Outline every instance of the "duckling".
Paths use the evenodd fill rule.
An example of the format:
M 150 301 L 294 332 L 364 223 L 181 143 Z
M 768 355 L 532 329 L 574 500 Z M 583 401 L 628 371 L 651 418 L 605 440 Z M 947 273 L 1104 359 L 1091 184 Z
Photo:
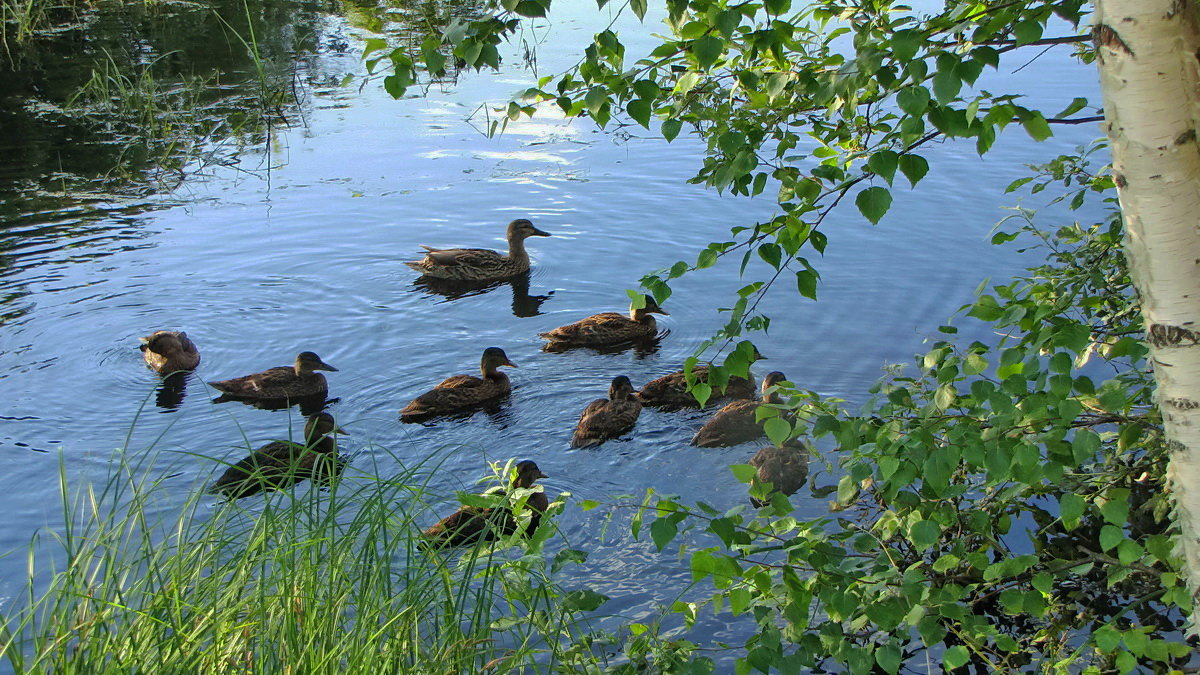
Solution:
M 810 449 L 801 439 L 789 439 L 780 446 L 771 446 L 762 448 L 749 460 L 749 464 L 757 468 L 756 476 L 752 479 L 752 484 L 770 483 L 773 490 L 789 496 L 797 492 L 807 479 L 809 472 Z M 769 500 L 763 500 L 751 497 L 753 506 L 760 507 L 770 504 Z
M 190 340 L 185 332 L 159 330 L 145 337 L 140 338 L 139 348 L 142 352 L 144 360 L 149 368 L 164 376 L 175 372 L 195 370 L 200 361 L 200 355 L 194 343 Z
M 333 417 L 327 413 L 319 413 L 309 417 L 305 425 L 304 444 L 285 441 L 274 441 L 263 446 L 225 471 L 210 487 L 211 492 L 220 493 L 231 499 L 237 499 L 255 494 L 264 489 L 282 489 L 308 478 L 330 477 L 339 471 L 336 440 L 331 434 L 347 433 L 337 425 Z
M 774 385 L 786 379 L 785 375 L 777 370 L 768 374 L 762 383 L 763 401 L 741 399 L 731 402 L 716 412 L 692 438 L 691 445 L 702 447 L 724 447 L 738 444 L 759 438 L 764 434 L 762 423 L 756 421 L 756 411 L 761 403 L 777 404 L 781 402 L 777 393 L 767 391 Z
M 581 415 L 574 432 L 571 442 L 571 447 L 586 447 L 598 445 L 609 439 L 618 437 L 630 431 L 635 424 L 641 412 L 642 404 L 633 395 L 634 389 L 628 377 L 619 375 L 611 381 L 608 399 L 597 399 L 588 404 Z
M 484 541 L 494 540 L 517 531 L 518 524 L 510 504 L 503 507 L 481 507 L 464 505 L 455 512 L 425 530 L 422 535 L 428 543 L 439 547 L 468 545 Z M 516 465 L 511 489 L 533 489 L 535 480 L 549 477 L 541 471 L 536 463 L 530 460 L 523 460 Z M 528 495 L 524 506 L 530 511 L 531 518 L 523 533 L 528 536 L 537 529 L 543 512 L 549 507 L 548 499 L 545 493 L 539 490 Z M 494 489 L 484 494 L 494 494 L 498 492 L 510 499 L 509 491 Z
M 498 370 L 501 366 L 517 367 L 508 358 L 503 350 L 497 347 L 490 347 L 484 350 L 481 360 L 482 378 L 468 375 L 457 375 L 444 380 L 433 389 L 419 396 L 408 404 L 400 413 L 402 422 L 416 422 L 428 417 L 461 411 L 507 394 L 511 388 L 509 377 Z
M 506 234 L 509 248 L 508 255 L 503 255 L 490 249 L 437 249 L 421 245 L 427 251 L 423 260 L 404 262 L 410 267 L 429 277 L 463 281 L 473 281 L 501 279 L 527 272 L 530 268 L 530 261 L 524 247 L 524 239 L 533 236 L 547 237 L 551 234 L 536 228 L 528 219 L 517 219 L 509 223 Z
M 609 312 L 593 315 L 571 324 L 562 326 L 548 332 L 540 333 L 539 336 L 549 341 L 548 348 L 556 345 L 575 346 L 603 346 L 656 337 L 657 327 L 653 314 L 669 315 L 650 295 L 644 295 L 645 306 L 636 310 L 631 304 L 629 317 L 615 312 Z
M 317 354 L 309 351 L 299 353 L 293 366 L 275 367 L 262 372 L 227 380 L 210 382 L 211 386 L 225 393 L 217 401 L 235 399 L 295 399 L 307 397 L 324 397 L 328 390 L 326 379 L 322 374 L 312 371 L 321 370 L 337 372 L 337 368 L 323 362 Z

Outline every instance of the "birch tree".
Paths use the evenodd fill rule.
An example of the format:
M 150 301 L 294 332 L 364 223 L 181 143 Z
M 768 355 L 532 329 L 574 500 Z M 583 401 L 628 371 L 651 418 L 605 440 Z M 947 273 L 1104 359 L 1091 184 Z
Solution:
M 1200 148 L 1196 145 L 1200 106 L 1200 32 L 1194 3 L 1175 0 L 1097 0 L 1093 31 L 1104 99 L 1105 127 L 1112 146 L 1113 167 L 1126 232 L 1125 251 L 1140 301 L 1157 387 L 1157 403 L 1162 412 L 1171 451 L 1169 475 L 1193 599 L 1200 599 Z

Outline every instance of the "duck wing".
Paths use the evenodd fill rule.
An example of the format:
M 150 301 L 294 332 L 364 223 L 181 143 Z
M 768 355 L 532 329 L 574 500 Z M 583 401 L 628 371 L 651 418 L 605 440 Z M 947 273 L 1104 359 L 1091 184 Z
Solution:
M 538 335 L 552 341 L 581 343 L 586 344 L 602 344 L 618 342 L 644 336 L 646 332 L 644 327 L 627 316 L 614 312 L 609 312 L 591 316 L 577 322 L 559 327 Z
M 756 410 L 759 403 L 753 400 L 738 400 L 724 406 L 705 423 L 692 439 L 691 444 L 700 447 L 724 447 L 738 444 L 759 438 L 764 432 L 761 424 L 756 421 Z
M 255 494 L 264 489 L 276 489 L 288 486 L 303 479 L 301 463 L 298 458 L 305 454 L 315 454 L 308 451 L 301 445 L 285 441 L 274 441 L 260 448 L 250 455 L 231 466 L 211 485 L 210 491 L 223 494 L 230 498 L 235 499 Z
M 640 415 L 641 403 L 629 400 L 614 401 L 606 399 L 597 399 L 589 404 L 582 413 L 575 430 L 571 443 L 571 447 L 587 447 L 601 444 L 607 439 L 619 437 L 631 430 Z
M 448 413 L 483 402 L 508 392 L 508 378 L 483 378 L 467 375 L 457 375 L 445 380 L 433 389 L 419 396 L 409 403 L 401 412 L 401 417 L 415 417 Z

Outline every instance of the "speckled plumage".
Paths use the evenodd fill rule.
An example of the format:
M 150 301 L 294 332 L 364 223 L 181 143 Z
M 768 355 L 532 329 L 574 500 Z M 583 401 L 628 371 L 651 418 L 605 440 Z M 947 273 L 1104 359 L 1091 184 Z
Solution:
M 148 367 L 163 376 L 176 372 L 193 370 L 199 365 L 200 355 L 195 345 L 184 332 L 160 330 L 141 338 L 139 348 Z
M 571 324 L 565 325 L 538 335 L 553 344 L 573 346 L 598 346 L 613 345 L 636 340 L 651 338 L 657 336 L 657 326 L 653 314 L 669 315 L 649 296 L 645 296 L 645 307 L 637 309 L 631 308 L 629 316 L 611 312 L 593 315 Z
M 657 407 L 667 410 L 674 410 L 684 408 L 700 408 L 699 402 L 687 389 L 686 379 L 683 371 L 678 371 L 649 381 L 638 393 L 638 397 L 644 405 Z M 743 399 L 753 399 L 757 391 L 755 380 L 731 375 L 724 392 L 713 390 L 709 403 L 722 398 Z M 692 370 L 697 382 L 707 383 L 708 365 L 698 365 Z
M 756 411 L 761 403 L 778 403 L 780 398 L 774 393 L 767 393 L 768 389 L 787 378 L 780 372 L 774 371 L 765 377 L 762 386 L 764 394 L 763 401 L 753 400 L 736 400 L 726 405 L 715 413 L 692 438 L 691 444 L 700 447 L 725 447 L 751 441 L 764 435 L 763 424 L 756 420 Z
M 416 422 L 433 416 L 457 412 L 489 401 L 507 394 L 512 389 L 508 376 L 497 369 L 502 366 L 516 367 L 500 348 L 491 347 L 484 350 L 480 365 L 482 377 L 467 375 L 457 375 L 444 380 L 433 389 L 415 398 L 400 413 L 402 422 Z
M 598 445 L 609 439 L 618 437 L 627 433 L 633 428 L 641 412 L 642 404 L 633 395 L 634 389 L 627 376 L 618 376 L 611 382 L 608 399 L 596 399 L 586 406 L 576 426 L 571 442 L 571 447 L 588 447 Z
M 772 489 L 785 495 L 792 495 L 802 487 L 808 476 L 810 451 L 807 445 L 799 439 L 790 439 L 781 446 L 770 446 L 762 448 L 749 460 L 749 464 L 757 468 L 756 476 L 752 479 L 752 483 L 772 483 Z M 752 498 L 751 502 L 756 506 L 763 506 L 768 502 Z
M 309 478 L 330 478 L 339 471 L 340 465 L 334 433 L 345 433 L 328 413 L 319 413 L 309 417 L 305 426 L 305 439 L 303 444 L 285 441 L 274 441 L 265 445 L 229 468 L 211 486 L 210 491 L 223 494 L 232 499 L 253 495 L 265 489 L 282 489 Z
M 228 398 L 241 399 L 288 399 L 323 396 L 327 393 L 328 387 L 325 377 L 314 370 L 338 371 L 338 369 L 325 363 L 314 352 L 303 352 L 298 355 L 293 367 L 275 367 L 262 372 L 227 380 L 210 382 L 211 386 L 227 394 Z
M 536 227 L 527 219 L 517 219 L 508 224 L 506 235 L 509 247 L 508 254 L 501 254 L 493 250 L 476 248 L 438 249 L 422 245 L 427 252 L 422 260 L 404 262 L 408 266 L 427 276 L 442 279 L 465 281 L 475 281 L 501 279 L 518 275 L 529 270 L 530 262 L 524 247 L 524 240 L 531 236 L 552 236 Z
M 423 532 L 423 536 L 430 544 L 441 547 L 466 545 L 497 539 L 501 536 L 516 532 L 518 523 L 510 507 L 489 508 L 464 505 Z M 547 477 L 532 460 L 523 460 L 516 465 L 516 474 L 511 488 L 532 488 L 537 479 Z M 528 495 L 525 506 L 531 513 L 531 519 L 525 530 L 526 535 L 531 534 L 539 525 L 542 513 L 548 508 L 548 499 L 544 492 L 538 491 Z M 497 490 L 485 494 L 499 493 L 507 498 L 507 491 Z

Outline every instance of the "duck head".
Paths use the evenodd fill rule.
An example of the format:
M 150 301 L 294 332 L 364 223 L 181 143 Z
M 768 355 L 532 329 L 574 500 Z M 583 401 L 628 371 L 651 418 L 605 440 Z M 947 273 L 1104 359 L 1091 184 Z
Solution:
M 304 375 L 316 370 L 323 370 L 336 372 L 338 369 L 322 361 L 320 357 L 313 352 L 306 351 L 298 354 L 294 367 L 297 375 Z
M 512 363 L 502 349 L 497 347 L 490 347 L 484 350 L 481 360 L 481 370 L 486 376 L 495 373 L 499 367 L 506 366 L 516 368 L 516 364 Z
M 631 303 L 631 318 L 636 321 L 641 319 L 648 314 L 659 314 L 669 316 L 669 313 L 660 307 L 653 297 L 649 295 L 643 295 L 644 303 L 644 307 L 635 309 Z
M 530 220 L 524 219 L 517 219 L 510 222 L 507 227 L 507 237 L 510 241 L 515 240 L 522 240 L 532 236 L 547 237 L 552 235 L 535 227 Z
M 523 460 L 518 462 L 515 468 L 516 474 L 513 483 L 515 487 L 524 488 L 531 488 L 536 480 L 542 478 L 548 478 L 548 476 L 542 472 L 536 463 L 531 460 Z
M 609 399 L 614 401 L 621 400 L 627 400 L 632 398 L 635 390 L 631 382 L 627 376 L 622 375 L 614 378 L 611 383 L 609 390 Z
M 329 413 L 321 412 L 308 417 L 305 426 L 305 435 L 306 441 L 310 444 L 319 439 L 334 433 L 341 434 L 349 434 L 337 424 L 333 416 Z

